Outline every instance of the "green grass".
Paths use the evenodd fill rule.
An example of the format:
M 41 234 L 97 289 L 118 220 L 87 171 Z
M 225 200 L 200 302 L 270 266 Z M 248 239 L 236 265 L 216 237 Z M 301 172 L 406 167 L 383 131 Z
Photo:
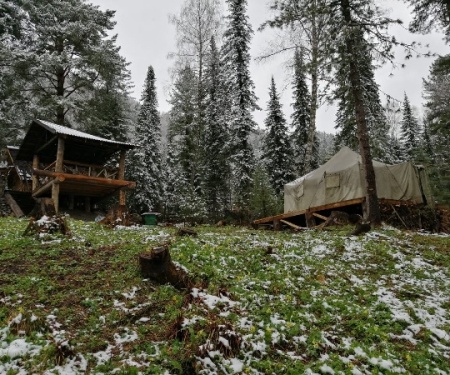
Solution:
M 43 238 L 21 236 L 28 221 L 1 217 L 0 222 L 0 373 L 61 374 L 68 373 L 117 374 L 229 374 L 233 373 L 268 374 L 337 373 L 345 374 L 374 373 L 449 374 L 450 359 L 450 237 L 397 231 L 390 229 L 376 231 L 359 238 L 346 238 L 347 229 L 324 232 L 309 231 L 300 233 L 261 231 L 230 227 L 197 227 L 198 237 L 177 237 L 173 228 L 148 227 L 110 230 L 98 224 L 69 220 L 72 237 L 55 236 Z M 187 269 L 197 286 L 193 291 L 179 291 L 168 285 L 158 285 L 139 276 L 138 254 L 168 241 L 173 261 Z

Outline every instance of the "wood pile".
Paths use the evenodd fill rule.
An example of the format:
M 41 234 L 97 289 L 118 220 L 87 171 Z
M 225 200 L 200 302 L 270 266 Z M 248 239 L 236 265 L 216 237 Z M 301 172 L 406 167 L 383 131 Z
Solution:
M 71 235 L 65 216 L 56 214 L 54 203 L 51 198 L 39 198 L 30 214 L 31 217 L 28 225 L 24 232 L 24 236 L 31 235 L 37 235 L 48 234 L 50 235 L 58 233 L 65 235 Z
M 400 229 L 415 230 L 424 230 L 432 232 L 436 232 L 440 231 L 439 218 L 439 212 L 436 210 L 426 206 L 418 205 L 404 205 L 380 204 L 381 217 L 383 222 L 387 224 Z

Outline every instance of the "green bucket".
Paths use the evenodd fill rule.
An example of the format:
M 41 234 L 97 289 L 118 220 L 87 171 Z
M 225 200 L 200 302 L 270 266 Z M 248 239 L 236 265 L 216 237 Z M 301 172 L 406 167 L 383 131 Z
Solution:
M 151 212 L 147 212 L 149 213 L 144 213 L 140 215 L 143 217 L 144 225 L 157 225 L 157 217 L 159 214 L 160 213 Z

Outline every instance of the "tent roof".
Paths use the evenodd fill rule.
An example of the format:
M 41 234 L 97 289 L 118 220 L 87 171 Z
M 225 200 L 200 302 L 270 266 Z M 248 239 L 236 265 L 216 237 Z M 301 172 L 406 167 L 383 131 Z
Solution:
M 346 146 L 343 146 L 340 151 L 335 154 L 332 158 L 318 168 L 303 176 L 287 184 L 288 185 L 297 185 L 305 179 L 322 179 L 325 172 L 329 174 L 337 173 L 348 169 L 358 164 L 361 164 L 362 162 L 361 156 Z M 387 166 L 388 165 L 377 161 L 373 161 L 374 168 Z
M 16 158 L 18 160 L 32 161 L 33 155 L 37 153 L 42 161 L 51 162 L 56 158 L 57 138 L 61 137 L 65 138 L 65 159 L 78 162 L 102 164 L 108 160 L 116 151 L 135 148 L 133 144 L 110 140 L 46 121 L 40 120 L 33 120 L 18 151 Z

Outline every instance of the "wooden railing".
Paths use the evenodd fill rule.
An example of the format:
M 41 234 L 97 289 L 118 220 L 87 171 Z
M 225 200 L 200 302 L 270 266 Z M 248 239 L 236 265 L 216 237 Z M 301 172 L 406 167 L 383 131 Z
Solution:
M 99 165 L 83 163 L 64 160 L 63 163 L 63 169 L 62 173 L 64 173 L 94 177 L 113 179 L 118 179 L 118 168 L 111 168 Z M 55 172 L 55 168 L 56 160 L 44 168 L 44 170 L 51 171 Z
M 61 173 L 100 178 L 119 180 L 119 168 L 111 168 L 104 166 L 70 161 L 64 159 Z M 39 175 L 37 178 L 37 185 L 34 191 L 35 191 L 49 183 L 52 179 L 51 177 L 43 175 Z M 45 166 L 40 165 L 40 169 L 44 171 L 51 172 L 55 172 L 56 161 L 55 161 Z

